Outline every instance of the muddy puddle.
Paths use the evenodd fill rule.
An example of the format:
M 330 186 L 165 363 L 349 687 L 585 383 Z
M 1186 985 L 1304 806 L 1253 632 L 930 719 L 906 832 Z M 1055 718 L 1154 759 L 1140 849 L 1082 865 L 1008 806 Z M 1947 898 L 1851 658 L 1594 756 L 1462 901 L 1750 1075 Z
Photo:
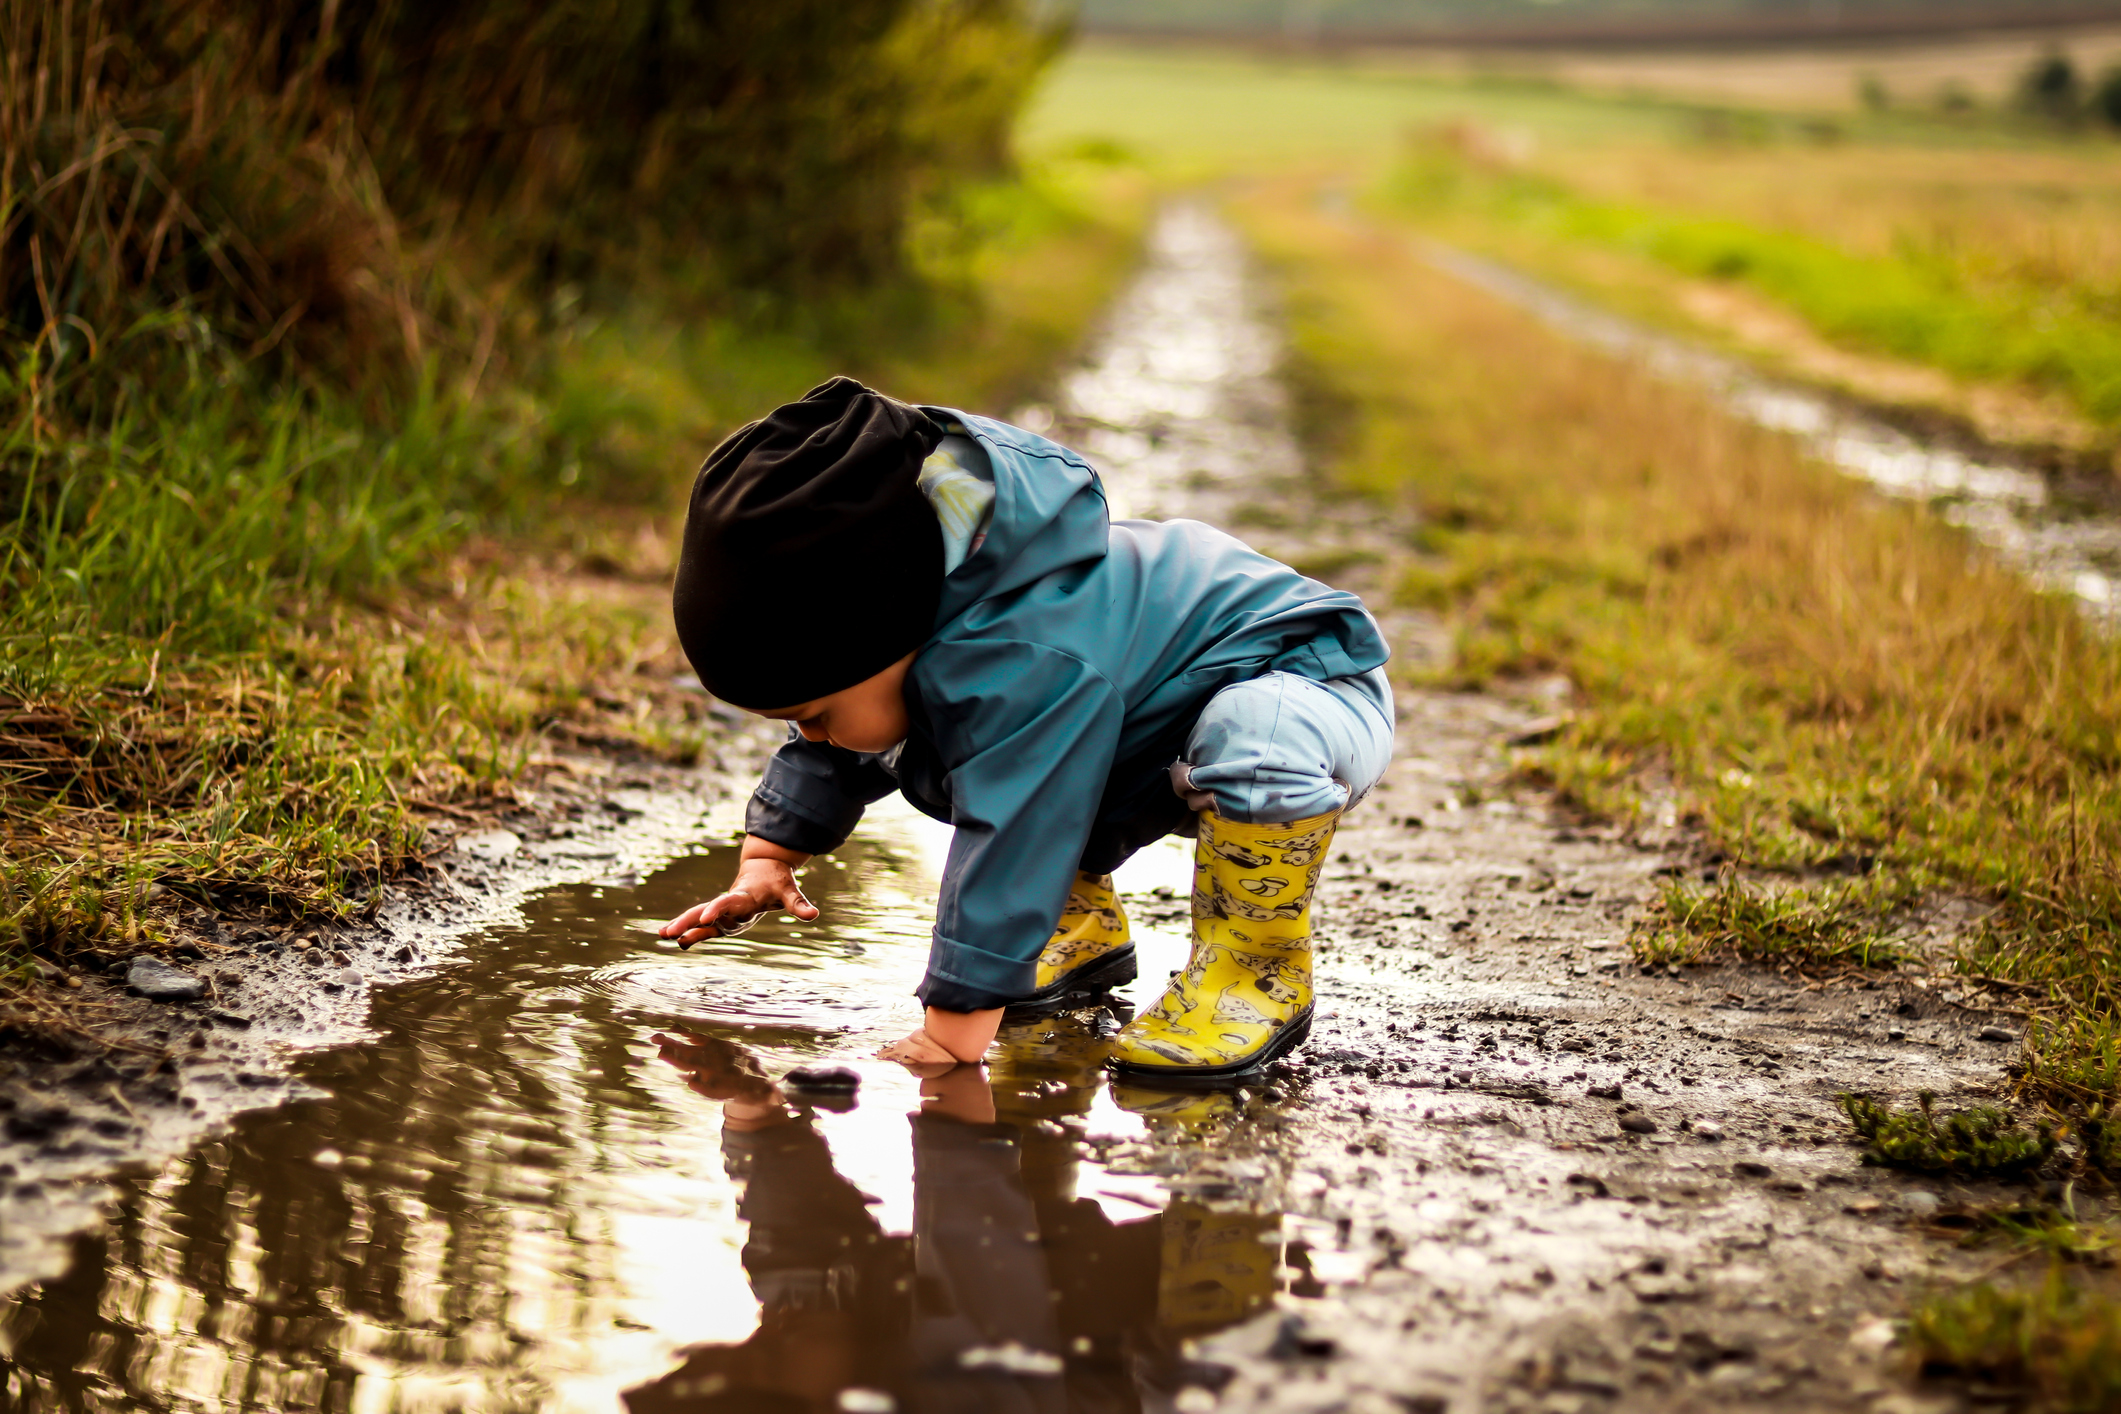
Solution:
M 674 952 L 642 927 L 722 889 L 736 868 L 734 844 L 711 845 L 629 886 L 576 885 L 544 894 L 518 925 L 489 932 L 456 968 L 378 997 L 370 1044 L 312 1056 L 298 1070 L 307 1098 L 246 1119 L 159 1174 L 127 1182 L 108 1228 L 81 1241 L 71 1271 L 0 1308 L 8 1409 L 556 1410 L 761 1408 L 1135 1408 L 1185 1384 L 1184 1338 L 1248 1315 L 1291 1279 L 1275 1212 L 1171 1198 L 1164 1183 L 1100 1158 L 1143 1133 L 1145 1121 L 1106 1086 L 1098 1065 L 1112 1013 L 1084 1013 L 1010 1030 L 995 1066 L 927 1084 L 867 1055 L 911 1024 L 946 831 L 906 810 L 879 809 L 847 847 L 808 871 L 818 923 L 769 922 L 710 951 Z M 1186 854 L 1174 844 L 1138 856 L 1122 880 L 1154 912 L 1158 889 L 1185 885 Z M 1146 979 L 1183 961 L 1182 922 L 1140 930 Z M 849 1068 L 859 1089 L 787 1089 L 768 1081 L 798 1066 Z
M 1437 267 L 1510 302 L 1573 338 L 1669 377 L 1708 388 L 1726 409 L 1749 422 L 1794 436 L 1816 457 L 1891 497 L 1924 502 L 2043 589 L 2071 598 L 2083 614 L 2109 632 L 2121 631 L 2121 522 L 2111 505 L 2071 494 L 2033 468 L 1918 439 L 1829 395 L 1764 377 L 1745 363 L 1623 319 L 1507 266 L 1450 247 L 1432 245 L 1424 252 Z

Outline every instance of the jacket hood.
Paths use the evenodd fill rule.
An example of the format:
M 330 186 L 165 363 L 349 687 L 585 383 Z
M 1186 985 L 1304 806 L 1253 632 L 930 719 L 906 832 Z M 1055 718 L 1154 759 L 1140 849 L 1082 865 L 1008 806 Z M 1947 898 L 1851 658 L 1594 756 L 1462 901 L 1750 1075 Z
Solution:
M 987 451 L 997 493 L 985 537 L 978 548 L 945 579 L 935 621 L 938 630 L 978 603 L 1029 585 L 1060 569 L 1101 560 L 1109 553 L 1109 512 L 1102 486 L 1094 469 L 1079 455 L 1032 432 L 995 420 L 932 405 L 921 410 L 940 423 L 958 423 Z

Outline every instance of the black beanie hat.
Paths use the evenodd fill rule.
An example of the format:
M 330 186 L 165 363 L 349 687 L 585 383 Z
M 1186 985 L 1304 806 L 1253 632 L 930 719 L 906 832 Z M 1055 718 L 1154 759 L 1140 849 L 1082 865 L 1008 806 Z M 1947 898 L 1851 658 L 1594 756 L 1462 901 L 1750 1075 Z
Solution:
M 745 708 L 774 709 L 803 704 L 871 677 L 927 641 L 940 600 L 944 551 L 939 519 L 916 485 L 921 465 L 940 440 L 940 428 L 918 409 L 876 393 L 850 378 L 837 377 L 731 435 L 706 458 L 692 489 L 673 593 L 675 631 L 700 681 L 713 695 Z

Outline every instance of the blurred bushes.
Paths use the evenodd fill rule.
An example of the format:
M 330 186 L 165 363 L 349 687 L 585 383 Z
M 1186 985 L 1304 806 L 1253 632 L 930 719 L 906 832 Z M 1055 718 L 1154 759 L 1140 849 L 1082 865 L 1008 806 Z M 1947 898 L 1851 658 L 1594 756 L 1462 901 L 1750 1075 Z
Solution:
M 898 272 L 909 217 L 954 178 L 1001 168 L 1013 113 L 1059 37 L 1008 0 L 559 0 L 542 6 L 501 0 L 0 0 L 0 326 L 12 388 L 37 415 L 103 411 L 125 378 L 68 379 L 88 357 L 146 334 L 166 348 L 214 341 L 240 356 L 361 386 L 443 356 L 478 375 L 511 345 L 507 314 L 536 304 L 506 296 L 657 276 L 679 296 L 759 306 L 876 281 Z
M 21 676 L 23 635 L 119 633 L 234 650 L 302 596 L 359 594 L 412 573 L 473 530 L 512 531 L 548 514 L 560 496 L 654 504 L 691 456 L 611 456 L 631 407 L 582 387 L 570 360 L 601 317 L 649 308 L 672 327 L 715 329 L 745 408 L 786 395 L 886 322 L 902 342 L 938 301 L 914 268 L 916 236 L 1008 167 L 1008 132 L 1031 81 L 1064 36 L 1009 0 L 552 0 L 0 0 L 0 693 Z M 753 334 L 765 317 L 807 329 L 807 357 Z

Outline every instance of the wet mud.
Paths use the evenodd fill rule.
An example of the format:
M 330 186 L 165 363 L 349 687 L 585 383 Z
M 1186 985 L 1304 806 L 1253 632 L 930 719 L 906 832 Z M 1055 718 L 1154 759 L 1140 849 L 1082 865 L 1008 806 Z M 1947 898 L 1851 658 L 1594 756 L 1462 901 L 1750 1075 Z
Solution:
M 1142 955 L 1142 980 L 1102 1007 L 1007 1027 L 988 1066 L 921 1078 L 869 1055 L 911 1023 L 946 829 L 886 806 L 804 880 L 825 914 L 679 954 L 644 927 L 717 890 L 734 869 L 743 745 L 724 774 L 646 781 L 622 799 L 601 779 L 508 838 L 467 839 L 436 882 L 343 948 L 364 979 L 324 1002 L 312 963 L 267 957 L 241 983 L 254 1025 L 168 1024 L 180 1059 L 201 1034 L 206 1055 L 136 1079 L 53 1081 L 52 1094 L 163 1081 L 199 1098 L 121 1136 L 70 1123 L 82 1185 L 108 1180 L 106 1218 L 54 1249 L 64 1259 L 0 1305 L 0 1412 L 92 1409 L 1346 1411 L 1950 1409 L 1951 1400 L 1909 1393 L 1894 1365 L 1892 1320 L 1916 1290 L 1997 1260 L 1936 1239 L 1938 1218 L 1991 1195 L 1862 1168 L 1834 1094 L 1994 1096 L 2010 1049 L 1928 976 L 1824 986 L 1744 969 L 1645 974 L 1623 946 L 1629 920 L 1667 876 L 1708 866 L 1682 834 L 1590 824 L 1509 783 L 1507 748 L 1549 722 L 1568 686 L 1550 682 L 1515 697 L 1405 693 L 1397 763 L 1338 836 L 1319 905 L 1321 1015 L 1309 1046 L 1254 1085 L 1228 1094 L 1169 1094 L 1109 1082 L 1104 1041 L 1185 959 L 1189 854 L 1179 840 L 1145 849 L 1118 876 Z M 1305 477 L 1273 378 L 1274 341 L 1233 234 L 1202 206 L 1171 210 L 1102 347 L 1052 405 L 1019 414 L 1090 450 L 1130 512 L 1205 517 L 1366 592 L 1389 582 L 1400 538 L 1371 506 L 1324 498 Z M 1386 627 L 1408 658 L 1440 653 L 1435 624 L 1393 613 Z M 16 1173 L 4 1212 L 11 1234 L 51 1182 Z

